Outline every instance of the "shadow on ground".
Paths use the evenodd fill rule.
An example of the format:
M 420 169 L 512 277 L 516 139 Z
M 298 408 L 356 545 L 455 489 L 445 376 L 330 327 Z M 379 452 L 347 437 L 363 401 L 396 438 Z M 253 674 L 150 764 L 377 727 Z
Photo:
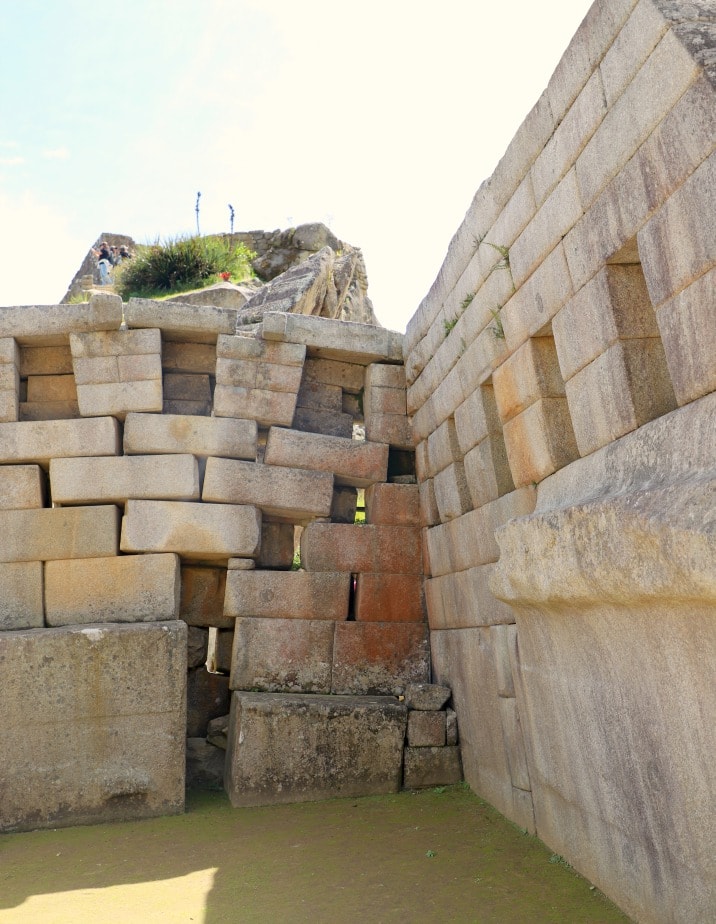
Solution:
M 196 922 L 200 924 L 265 924 L 410 922 L 477 922 L 481 924 L 566 924 L 628 922 L 626 917 L 535 839 L 522 833 L 462 786 L 388 796 L 233 810 L 222 793 L 190 793 L 185 816 L 0 836 L 0 923 L 5 924 L 82 924 L 99 919 L 105 924 Z

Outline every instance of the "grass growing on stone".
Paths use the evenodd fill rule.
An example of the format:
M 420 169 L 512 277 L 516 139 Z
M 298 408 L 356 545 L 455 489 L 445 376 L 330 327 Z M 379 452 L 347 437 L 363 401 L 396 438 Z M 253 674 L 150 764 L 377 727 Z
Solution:
M 324 922 L 477 922 L 481 924 L 575 924 L 627 922 L 627 918 L 572 870 L 550 860 L 551 853 L 536 839 L 522 833 L 461 785 L 396 795 L 233 810 L 222 793 L 191 793 L 185 815 L 133 822 L 0 836 L 0 923 L 5 924 L 84 924 L 101 920 L 103 924 L 200 922 L 204 924 Z

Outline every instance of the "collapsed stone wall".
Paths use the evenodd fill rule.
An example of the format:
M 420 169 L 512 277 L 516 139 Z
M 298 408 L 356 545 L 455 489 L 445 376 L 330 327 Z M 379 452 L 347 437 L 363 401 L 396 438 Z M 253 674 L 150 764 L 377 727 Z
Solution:
M 465 777 L 472 787 L 516 823 L 540 837 L 640 921 L 689 922 L 715 919 L 713 836 L 705 824 L 715 792 L 716 551 L 712 513 L 716 439 L 716 152 L 716 11 L 706 0 L 620 0 L 595 3 L 492 176 L 481 186 L 451 244 L 439 275 L 408 327 L 404 348 L 428 561 L 426 590 L 435 678 L 452 686 L 460 726 Z
M 190 783 L 225 786 L 234 805 L 392 791 L 461 779 L 455 720 L 445 705 L 450 693 L 430 686 L 428 639 L 422 587 L 423 556 L 400 334 L 371 326 L 269 311 L 254 329 L 237 331 L 238 310 L 142 300 L 97 293 L 86 304 L 0 308 L 0 661 L 2 668 L 0 831 L 179 812 L 183 809 L 186 753 Z M 359 492 L 364 499 L 365 524 L 355 522 Z M 300 533 L 300 569 L 294 558 Z

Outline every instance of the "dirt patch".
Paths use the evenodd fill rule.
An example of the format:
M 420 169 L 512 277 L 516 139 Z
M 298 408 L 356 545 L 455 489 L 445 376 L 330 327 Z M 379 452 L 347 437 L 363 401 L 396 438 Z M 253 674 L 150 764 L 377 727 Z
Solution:
M 0 923 L 5 924 L 127 924 L 177 924 L 181 922 L 261 924 L 420 922 L 476 922 L 480 924 L 609 924 L 630 920 L 535 839 L 522 833 L 463 786 L 397 795 L 269 807 L 232 809 L 223 793 L 190 793 L 186 815 L 132 822 L 0 836 Z

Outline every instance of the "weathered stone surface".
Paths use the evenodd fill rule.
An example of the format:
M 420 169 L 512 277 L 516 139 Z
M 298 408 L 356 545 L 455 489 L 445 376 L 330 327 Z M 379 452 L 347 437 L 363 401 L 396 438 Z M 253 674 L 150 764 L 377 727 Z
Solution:
M 366 366 L 360 364 L 310 358 L 306 359 L 304 370 L 304 379 L 330 385 L 340 386 L 344 392 L 358 394 L 364 386 Z
M 86 417 L 114 416 L 123 421 L 128 412 L 161 412 L 163 407 L 162 386 L 161 378 L 152 380 L 126 381 L 118 383 L 100 384 L 90 384 L 78 386 L 78 403 L 81 414 Z
M 212 719 L 208 724 L 206 740 L 218 748 L 226 750 L 227 745 L 229 722 L 230 717 L 228 714 Z
M 338 386 L 315 382 L 304 378 L 301 382 L 297 397 L 297 406 L 324 410 L 339 413 L 342 409 L 342 389 Z
M 131 413 L 126 416 L 124 427 L 124 450 L 125 454 L 190 453 L 198 457 L 211 456 L 254 460 L 256 456 L 257 438 L 257 421 L 217 417 L 201 417 L 181 415 Z
M 333 493 L 333 476 L 329 472 L 309 471 L 302 467 L 295 468 L 219 458 L 209 458 L 207 462 L 202 495 L 203 501 L 237 504 L 252 504 L 261 509 L 264 514 L 299 522 L 313 517 L 330 515 Z
M 233 628 L 233 619 L 224 617 L 223 612 L 226 578 L 226 568 L 189 566 L 183 565 L 181 569 L 181 588 L 179 617 L 191 626 L 204 627 Z
M 494 396 L 494 390 L 492 384 L 485 384 L 476 388 L 456 410 L 454 416 L 455 436 L 460 452 L 464 455 L 472 448 L 488 436 L 501 434 L 502 428 Z
M 7 749 L 4 756 L 3 797 L 0 807 L 0 829 L 7 831 L 95 823 L 180 813 L 184 807 L 184 732 L 186 701 L 186 626 L 179 621 L 148 625 L 75 627 L 0 633 L 0 656 L 3 678 L 3 736 Z M 33 678 L 33 696 L 27 697 L 28 677 Z
M 675 409 L 676 401 L 666 365 L 663 346 L 659 338 L 633 339 L 618 342 L 574 375 L 566 385 L 567 399 L 576 440 L 581 455 L 585 456 L 650 420 Z
M 401 782 L 402 749 L 406 720 L 405 708 L 390 697 L 295 696 L 235 692 L 232 701 L 225 781 L 225 787 L 233 806 L 237 806 L 318 800 L 330 797 L 349 797 L 399 791 Z
M 460 721 L 461 752 L 464 775 L 474 792 L 484 798 L 510 819 L 514 817 L 514 802 L 508 760 L 498 702 L 497 684 L 491 647 L 490 628 L 476 628 L 431 632 L 431 643 L 434 674 L 438 682 L 451 686 L 454 706 Z
M 430 683 L 414 683 L 407 686 L 405 690 L 405 702 L 408 709 L 419 711 L 438 711 L 442 709 L 451 697 L 451 691 L 449 687 Z
M 327 246 L 299 264 L 288 269 L 265 285 L 247 301 L 240 312 L 240 323 L 245 324 L 261 321 L 267 312 L 288 312 L 305 315 L 320 315 L 329 283 L 332 285 L 332 269 L 336 254 Z
M 41 508 L 44 502 L 45 492 L 45 481 L 40 467 L 35 465 L 6 465 L 0 467 L 0 509 L 14 509 Z
M 515 698 L 506 698 L 500 697 L 498 706 L 502 722 L 503 734 L 513 788 L 530 791 L 531 785 L 523 735 L 517 703 Z
M 66 345 L 68 335 L 75 332 L 110 330 L 118 330 L 122 321 L 122 302 L 121 297 L 107 293 L 97 293 L 92 295 L 89 304 L 65 304 L 49 306 L 29 306 L 0 308 L 0 329 L 3 333 L 3 337 L 14 337 L 22 344 L 36 346 L 49 346 Z
M 229 678 L 222 674 L 209 672 L 202 666 L 187 672 L 187 696 L 186 737 L 206 737 L 209 721 L 226 713 L 229 708 L 230 699 Z
M 441 711 L 435 712 L 412 711 L 408 712 L 407 743 L 409 747 L 443 747 L 446 743 L 446 713 Z
M 0 561 L 44 561 L 60 559 L 103 557 L 117 555 L 118 521 L 118 509 L 113 506 L 87 506 L 89 507 L 10 510 L 0 511 Z
M 203 374 L 171 373 L 163 373 L 163 394 L 165 402 L 189 401 L 210 406 L 212 398 L 209 375 Z
M 420 506 L 419 489 L 417 485 L 388 484 L 374 484 L 367 488 L 365 492 L 366 523 L 374 525 L 420 526 Z
M 463 777 L 460 754 L 460 748 L 456 746 L 407 748 L 404 751 L 404 776 L 403 785 L 405 789 L 418 789 L 441 785 L 452 785 L 461 781 Z
M 44 627 L 43 590 L 43 567 L 41 562 L 28 561 L 16 563 L 0 563 L 0 586 L 2 590 L 0 597 L 0 632 L 12 630 L 40 628 Z
M 471 500 L 471 507 L 477 508 L 515 490 L 507 455 L 504 439 L 500 436 L 488 436 L 466 454 L 463 465 Z
M 458 744 L 459 736 L 458 730 L 457 713 L 452 709 L 446 709 L 446 745 L 450 746 Z
M 408 684 L 426 682 L 429 675 L 429 646 L 426 627 L 418 624 L 404 623 L 378 623 L 340 622 L 335 624 L 335 638 L 331 692 L 338 694 L 354 694 L 363 695 L 380 694 L 397 695 L 403 692 Z
M 302 407 L 297 407 L 293 417 L 292 428 L 299 431 L 318 433 L 325 435 L 350 439 L 352 437 L 354 420 L 352 414 Z
M 267 692 L 311 693 L 331 693 L 331 675 L 334 640 L 334 621 L 328 620 L 279 619 L 236 618 L 230 685 L 232 689 L 260 690 Z
M 489 579 L 496 565 L 490 563 L 429 579 L 425 584 L 426 602 L 429 622 L 431 630 L 462 628 L 514 623 L 515 619 L 514 611 L 501 600 L 496 599 L 489 589 Z
M 331 522 L 353 524 L 355 521 L 357 509 L 357 499 L 358 489 L 350 487 L 334 487 L 333 497 L 330 514 Z
M 57 626 L 77 624 L 161 621 L 177 619 L 179 610 L 179 563 L 176 554 L 137 556 L 117 556 L 110 558 L 90 558 L 60 561 L 48 561 L 45 567 L 45 617 L 48 625 Z
M 433 482 L 436 503 L 439 515 L 440 522 L 446 522 L 461 516 L 474 508 L 464 466 L 461 460 L 450 465 L 435 475 Z
M 396 574 L 363 572 L 358 575 L 356 581 L 355 606 L 355 617 L 356 621 L 377 622 L 424 622 L 426 617 L 423 595 L 423 579 L 421 574 Z
M 402 334 L 366 324 L 308 317 L 296 314 L 270 313 L 263 317 L 263 337 L 268 340 L 306 344 L 311 357 L 365 365 L 376 362 L 386 362 L 402 363 Z
M 206 664 L 208 652 L 209 634 L 208 629 L 201 628 L 193 626 L 188 626 L 187 653 L 187 665 L 188 669 L 197 668 Z
M 170 370 L 174 372 L 214 374 L 216 367 L 216 350 L 213 344 L 193 343 L 179 343 L 165 340 L 162 344 L 162 364 L 163 370 Z
M 553 320 L 554 337 L 561 372 L 565 382 L 618 340 L 659 336 L 655 316 L 641 268 L 637 263 L 606 266 L 566 304 Z
M 528 340 L 507 360 L 493 374 L 494 394 L 501 421 L 508 421 L 541 398 L 564 397 L 565 389 L 558 362 L 554 339 L 550 337 L 535 337 Z
M 372 483 L 385 481 L 387 477 L 388 447 L 383 444 L 373 444 L 362 441 L 302 432 L 271 426 L 264 459 L 266 465 L 307 469 L 314 471 L 333 473 L 337 484 L 359 487 L 367 487 Z
M 291 523 L 269 522 L 262 521 L 261 537 L 261 546 L 255 563 L 259 568 L 278 569 L 288 570 L 292 567 L 295 549 L 295 526 Z
M 19 348 L 19 364 L 21 377 L 28 377 L 32 375 L 61 375 L 73 373 L 72 357 L 68 342 L 60 346 L 38 347 L 26 346 Z
M 232 667 L 232 653 L 234 641 L 234 631 L 233 626 L 230 630 L 220 629 L 216 632 L 214 654 L 214 664 L 213 669 L 225 675 L 229 675 Z
M 50 484 L 53 502 L 64 505 L 116 503 L 120 505 L 125 504 L 128 498 L 158 500 L 199 500 L 199 475 L 197 462 L 193 455 L 178 454 L 170 456 L 162 455 L 71 458 L 55 458 L 50 461 Z
M 351 577 L 350 573 L 334 574 L 326 572 L 309 573 L 304 571 L 275 572 L 257 571 L 230 571 L 227 575 L 224 615 L 235 617 L 250 617 L 343 620 L 347 618 Z
M 74 375 L 44 375 L 38 376 L 32 375 L 27 377 L 27 402 L 62 402 L 77 401 L 77 388 Z M 0 385 L 3 385 L 1 380 L 3 368 L 8 368 L 0 366 Z
M 214 394 L 214 414 L 218 417 L 240 418 L 257 421 L 261 427 L 278 426 L 291 427 L 295 410 L 296 395 L 289 392 L 282 392 L 263 389 L 217 385 Z
M 716 390 L 716 324 L 714 320 L 716 301 L 716 269 L 713 269 L 659 308 L 656 315 L 666 356 L 669 373 L 679 406 Z
M 215 746 L 205 738 L 199 737 L 191 737 L 186 739 L 186 789 L 191 790 L 221 790 L 223 786 L 223 780 L 225 761 L 225 751 Z
M 56 402 L 19 402 L 18 420 L 25 421 L 69 420 L 80 417 L 78 401 L 58 401 Z M 0 393 L 0 401 L 2 396 L 8 393 Z
M 514 484 L 518 489 L 530 484 L 535 484 L 577 458 L 579 452 L 573 430 L 566 398 L 543 398 L 531 405 L 524 411 L 506 423 L 503 431 L 506 449 Z
M 119 430 L 117 421 L 109 417 L 103 419 L 85 420 L 28 421 L 13 423 L 0 423 L 0 463 L 38 463 L 47 468 L 50 458 L 63 458 L 92 455 L 99 456 L 117 455 L 119 451 Z
M 301 563 L 307 571 L 330 571 L 407 573 L 422 574 L 422 555 L 420 531 L 415 527 L 312 523 L 303 530 L 301 537 Z
M 125 306 L 125 316 L 129 328 L 156 328 L 175 341 L 185 341 L 195 343 L 215 343 L 219 334 L 234 334 L 237 312 L 233 309 L 213 306 L 195 305 L 183 302 L 160 302 L 132 297 Z
M 187 558 L 195 558 L 201 560 L 222 559 L 230 556 L 251 557 L 258 552 L 261 530 L 261 515 L 257 508 L 246 505 L 208 504 L 168 501 L 128 500 L 122 523 L 121 550 L 125 552 L 176 552 Z
M 491 640 L 494 659 L 498 693 L 502 697 L 514 697 L 516 693 L 512 674 L 511 655 L 517 644 L 517 631 L 515 625 L 502 624 L 504 625 L 492 625 L 491 630 Z

